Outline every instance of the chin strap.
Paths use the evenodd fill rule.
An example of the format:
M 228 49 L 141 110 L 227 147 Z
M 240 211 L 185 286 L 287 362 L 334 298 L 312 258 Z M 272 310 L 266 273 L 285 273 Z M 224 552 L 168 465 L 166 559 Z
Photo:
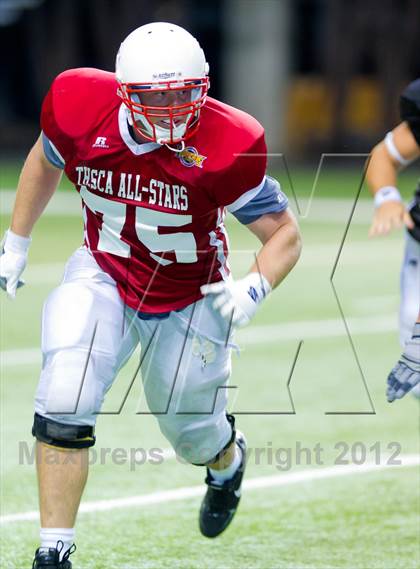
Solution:
M 161 137 L 156 140 L 157 144 L 164 145 L 170 150 L 176 153 L 182 152 L 185 148 L 185 143 L 183 140 L 178 143 L 173 147 L 164 140 L 167 140 L 163 137 Z M 133 135 L 134 127 L 134 122 L 133 117 L 131 113 L 127 107 L 125 107 L 128 125 L 129 125 L 129 130 L 131 129 Z M 148 122 L 144 120 L 144 118 L 141 114 L 138 118 L 144 127 L 146 132 L 150 126 Z M 138 142 L 135 137 L 133 137 L 136 142 Z M 178 147 L 179 143 L 181 146 L 181 148 Z
M 177 144 L 177 147 L 173 147 L 166 143 L 161 139 L 159 139 L 157 140 L 158 144 L 160 144 L 165 145 L 168 149 L 176 153 L 182 153 L 185 148 L 185 142 L 183 141 L 179 141 L 181 142 Z M 178 147 L 180 143 L 181 147 L 181 148 Z
M 166 143 L 164 138 L 160 138 L 156 140 L 157 143 L 163 146 L 164 145 L 170 150 L 176 153 L 178 153 L 182 152 L 185 148 L 185 143 L 183 140 L 178 143 L 173 148 L 170 144 Z M 127 117 L 128 127 L 131 135 L 134 141 L 138 143 L 138 141 L 135 136 L 135 133 L 133 123 L 131 116 L 129 112 L 127 112 Z M 179 145 L 181 145 L 181 148 L 179 148 Z

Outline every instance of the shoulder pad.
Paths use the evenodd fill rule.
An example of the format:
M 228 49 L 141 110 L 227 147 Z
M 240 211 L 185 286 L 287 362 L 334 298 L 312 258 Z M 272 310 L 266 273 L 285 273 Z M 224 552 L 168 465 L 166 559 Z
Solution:
M 209 97 L 203 110 L 203 117 L 202 130 L 198 132 L 198 136 L 202 136 L 206 133 L 212 133 L 212 138 L 207 137 L 207 144 L 213 144 L 213 140 L 217 140 L 217 152 L 212 151 L 212 159 L 207 171 L 213 175 L 208 177 L 209 186 L 218 206 L 237 206 L 238 201 L 248 192 L 256 190 L 263 183 L 267 162 L 267 152 L 263 126 L 249 114 Z
M 60 132 L 64 135 L 71 138 L 78 138 L 88 132 L 97 124 L 100 117 L 108 113 L 113 106 L 121 103 L 117 95 L 117 82 L 113 73 L 90 68 L 82 68 L 65 71 L 56 77 L 44 102 L 42 118 L 46 123 L 53 121 Z
M 260 139 L 264 136 L 264 129 L 260 123 L 251 115 L 241 110 L 215 99 L 208 97 L 206 104 L 203 110 L 204 114 L 211 116 L 211 126 L 212 130 L 220 130 L 224 133 L 220 138 L 220 144 L 234 153 L 246 152 Z

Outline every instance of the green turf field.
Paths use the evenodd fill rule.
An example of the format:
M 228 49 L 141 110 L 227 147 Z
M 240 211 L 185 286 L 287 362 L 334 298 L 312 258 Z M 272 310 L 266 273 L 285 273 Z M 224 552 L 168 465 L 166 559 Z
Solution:
M 197 519 L 200 497 L 190 490 L 203 485 L 204 469 L 182 464 L 168 453 L 160 464 L 135 464 L 122 460 L 110 460 L 110 453 L 121 456 L 133 449 L 169 449 L 152 416 L 135 415 L 141 393 L 139 380 L 136 384 L 121 415 L 101 415 L 97 428 L 97 453 L 109 452 L 93 465 L 84 497 L 84 504 L 128 498 L 127 505 L 81 514 L 77 525 L 77 553 L 72 557 L 74 569 L 171 568 L 414 568 L 419 566 L 419 472 L 412 459 L 408 466 L 392 467 L 386 464 L 394 450 L 399 458 L 419 454 L 419 402 L 410 396 L 389 406 L 385 399 L 385 377 L 400 353 L 397 332 L 399 266 L 403 249 L 403 236 L 399 233 L 372 242 L 366 238 L 372 208 L 364 191 L 354 213 L 332 280 L 351 334 L 357 361 L 343 323 L 330 280 L 360 180 L 361 169 L 323 169 L 310 209 L 306 211 L 314 177 L 311 169 L 291 171 L 295 193 L 304 216 L 300 221 L 305 249 L 297 267 L 261 308 L 253 323 L 236 335 L 243 352 L 234 357 L 230 409 L 237 414 L 238 427 L 245 432 L 251 449 L 247 472 L 248 484 L 237 517 L 225 534 L 212 542 L 200 536 Z M 80 217 L 69 214 L 59 200 L 73 196 L 61 189 L 56 198 L 58 213 L 43 216 L 34 232 L 26 285 L 13 303 L 1 297 L 1 516 L 35 511 L 38 506 L 34 466 L 20 459 L 25 443 L 30 452 L 33 396 L 39 372 L 40 317 L 43 299 L 59 282 L 66 257 L 81 243 L 82 229 Z M 29 569 L 38 538 L 38 522 L 5 519 L 1 527 L 1 569 Z M 259 245 L 250 233 L 231 218 L 227 218 L 232 248 L 231 263 L 235 276 L 244 275 Z M 125 392 L 136 364 L 134 358 L 124 369 L 107 397 L 105 411 L 115 410 Z M 2 167 L 1 189 L 10 189 L 16 185 L 16 167 Z M 401 187 L 407 199 L 416 181 L 415 170 L 403 175 Z M 129 497 L 155 495 L 149 504 L 135 506 Z M 186 488 L 184 499 L 159 492 Z M 333 467 L 330 477 L 319 477 L 310 473 Z M 379 461 L 378 469 L 363 471 L 367 463 Z M 8 214 L 1 216 L 2 232 L 8 225 Z M 283 170 L 279 175 L 286 189 L 289 184 Z M 261 477 L 271 477 L 262 487 L 256 487 Z M 7 211 L 7 195 L 3 193 L 2 211 Z M 286 386 L 294 364 L 289 393 Z M 300 341 L 304 341 L 293 365 Z

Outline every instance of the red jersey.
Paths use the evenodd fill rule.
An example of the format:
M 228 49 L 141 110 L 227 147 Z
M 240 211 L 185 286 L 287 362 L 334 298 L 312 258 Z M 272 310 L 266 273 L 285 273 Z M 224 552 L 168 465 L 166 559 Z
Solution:
M 65 171 L 82 198 L 85 232 L 85 243 L 102 269 L 112 276 L 125 303 L 133 309 L 149 313 L 160 313 L 180 309 L 201 298 L 200 285 L 226 278 L 230 274 L 227 261 L 228 241 L 224 224 L 225 208 L 237 209 L 249 201 L 263 185 L 266 166 L 266 150 L 263 127 L 248 114 L 209 97 L 202 110 L 200 128 L 188 142 L 184 152 L 178 153 L 156 143 L 136 143 L 130 135 L 125 108 L 117 94 L 115 74 L 94 69 L 75 69 L 64 72 L 55 79 L 43 103 L 41 121 L 43 131 L 65 163 Z

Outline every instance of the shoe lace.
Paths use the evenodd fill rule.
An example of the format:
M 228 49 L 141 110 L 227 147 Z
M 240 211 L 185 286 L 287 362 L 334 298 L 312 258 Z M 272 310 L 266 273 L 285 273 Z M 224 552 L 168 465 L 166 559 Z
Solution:
M 69 549 L 65 552 L 59 564 L 60 567 L 69 559 L 70 555 L 76 551 L 76 545 L 73 543 Z M 57 558 L 59 559 L 61 552 L 62 551 L 64 547 L 64 543 L 62 540 L 58 540 L 55 549 Z M 35 558 L 32 565 L 32 569 L 35 569 L 36 565 L 36 558 Z
M 73 543 L 69 549 L 64 553 L 60 563 L 63 564 L 69 559 L 70 555 L 71 555 L 75 552 L 77 548 L 75 544 Z M 64 544 L 62 541 L 58 541 L 57 544 L 57 550 L 60 554 L 64 546 Z M 58 550 L 58 544 L 61 543 L 61 548 Z

